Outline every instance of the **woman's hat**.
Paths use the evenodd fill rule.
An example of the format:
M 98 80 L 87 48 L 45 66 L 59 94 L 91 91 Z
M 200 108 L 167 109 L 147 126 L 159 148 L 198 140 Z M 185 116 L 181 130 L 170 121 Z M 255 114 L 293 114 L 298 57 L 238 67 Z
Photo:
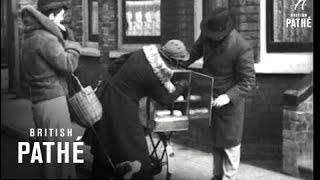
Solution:
M 211 12 L 206 18 L 202 20 L 200 27 L 203 34 L 205 36 L 214 41 L 220 41 L 234 29 L 234 24 L 232 20 L 231 15 L 228 9 L 226 8 L 217 8 L 217 9 Z
M 186 47 L 182 41 L 173 39 L 175 40 L 170 40 L 160 48 L 160 52 L 161 52 L 166 56 L 167 56 L 172 59 L 176 60 L 180 60 L 185 61 L 189 60 L 190 55 L 186 48 Z
M 70 5 L 70 1 L 66 0 L 38 0 L 37 7 L 38 5 L 38 10 L 43 13 L 49 10 L 55 10 L 53 9 L 63 8 L 68 9 L 69 5 Z

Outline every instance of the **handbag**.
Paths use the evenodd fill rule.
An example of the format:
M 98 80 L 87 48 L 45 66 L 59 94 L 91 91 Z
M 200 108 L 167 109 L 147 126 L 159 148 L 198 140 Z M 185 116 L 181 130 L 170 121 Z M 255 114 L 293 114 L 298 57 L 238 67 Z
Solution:
M 85 128 L 89 128 L 90 127 L 102 118 L 103 112 L 102 106 L 94 91 L 91 86 L 83 87 L 79 79 L 73 73 L 72 76 L 77 82 L 80 88 L 80 91 L 76 93 L 69 98 L 68 99 L 68 103 L 70 108 L 70 112 L 74 118 L 73 119 L 77 124 Z
M 128 161 L 115 165 L 112 161 L 105 148 L 93 125 L 95 123 L 101 119 L 103 113 L 102 106 L 98 98 L 94 92 L 100 87 L 101 81 L 98 85 L 94 91 L 91 86 L 83 87 L 79 79 L 72 73 L 72 76 L 77 82 L 80 88 L 80 91 L 76 93 L 68 99 L 70 110 L 77 118 L 74 118 L 74 121 L 81 126 L 86 128 L 90 128 L 94 134 L 97 139 L 98 143 L 107 159 L 108 164 L 112 167 L 113 175 L 118 179 L 130 179 L 133 174 L 140 171 L 141 167 L 141 163 L 138 161 Z M 105 85 L 111 78 L 105 78 Z M 104 85 L 102 89 L 106 86 Z

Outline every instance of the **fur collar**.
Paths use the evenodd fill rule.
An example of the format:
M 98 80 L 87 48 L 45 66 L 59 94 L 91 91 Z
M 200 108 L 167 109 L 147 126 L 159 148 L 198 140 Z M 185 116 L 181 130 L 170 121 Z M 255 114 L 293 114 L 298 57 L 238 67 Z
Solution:
M 170 80 L 172 79 L 173 73 L 172 69 L 171 69 L 166 65 L 164 61 L 161 57 L 159 53 L 158 48 L 154 45 L 148 45 L 150 46 L 145 46 L 143 47 L 143 51 L 145 55 L 147 60 L 152 68 L 155 75 L 156 75 L 167 90 L 169 93 L 173 93 L 175 91 L 175 87 Z
M 49 32 L 56 36 L 61 43 L 64 44 L 63 36 L 59 28 L 56 24 L 43 14 L 32 6 L 30 5 L 26 5 L 22 10 L 22 14 L 26 17 L 23 17 L 23 20 L 25 25 L 25 29 L 30 30 L 38 28 L 40 29 L 44 29 Z

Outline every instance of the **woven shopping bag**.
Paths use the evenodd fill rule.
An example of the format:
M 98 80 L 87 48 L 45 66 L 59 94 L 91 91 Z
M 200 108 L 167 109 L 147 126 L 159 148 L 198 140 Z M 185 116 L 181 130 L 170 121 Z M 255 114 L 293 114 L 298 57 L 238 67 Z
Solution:
M 102 106 L 94 91 L 91 86 L 83 87 L 79 79 L 73 73 L 72 76 L 77 82 L 80 88 L 80 91 L 76 93 L 68 99 L 68 103 L 70 108 L 70 112 L 75 116 L 74 121 L 81 126 L 86 128 L 91 127 L 91 126 L 102 118 L 103 111 Z

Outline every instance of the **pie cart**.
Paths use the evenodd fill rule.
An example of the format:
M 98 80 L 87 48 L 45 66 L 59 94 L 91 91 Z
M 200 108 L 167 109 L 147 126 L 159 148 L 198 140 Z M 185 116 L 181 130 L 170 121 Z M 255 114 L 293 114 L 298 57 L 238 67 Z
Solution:
M 188 80 L 189 86 L 186 91 L 169 106 L 163 106 L 156 102 L 150 98 L 146 98 L 142 106 L 144 109 L 140 113 L 140 117 L 147 119 L 141 123 L 148 129 L 147 134 L 149 136 L 152 147 L 150 157 L 156 168 L 153 174 L 159 174 L 162 170 L 162 166 L 166 166 L 166 179 L 169 180 L 176 167 L 175 166 L 174 154 L 172 146 L 170 145 L 170 141 L 174 134 L 183 131 L 187 131 L 189 128 L 190 121 L 195 120 L 202 120 L 206 121 L 210 127 L 211 119 L 211 102 L 213 83 L 213 78 L 203 74 L 189 70 L 175 70 L 172 80 L 173 83 L 182 79 Z M 159 148 L 162 143 L 163 149 Z M 158 136 L 158 138 L 154 138 L 154 136 Z M 145 114 L 145 116 L 141 115 L 141 114 Z

